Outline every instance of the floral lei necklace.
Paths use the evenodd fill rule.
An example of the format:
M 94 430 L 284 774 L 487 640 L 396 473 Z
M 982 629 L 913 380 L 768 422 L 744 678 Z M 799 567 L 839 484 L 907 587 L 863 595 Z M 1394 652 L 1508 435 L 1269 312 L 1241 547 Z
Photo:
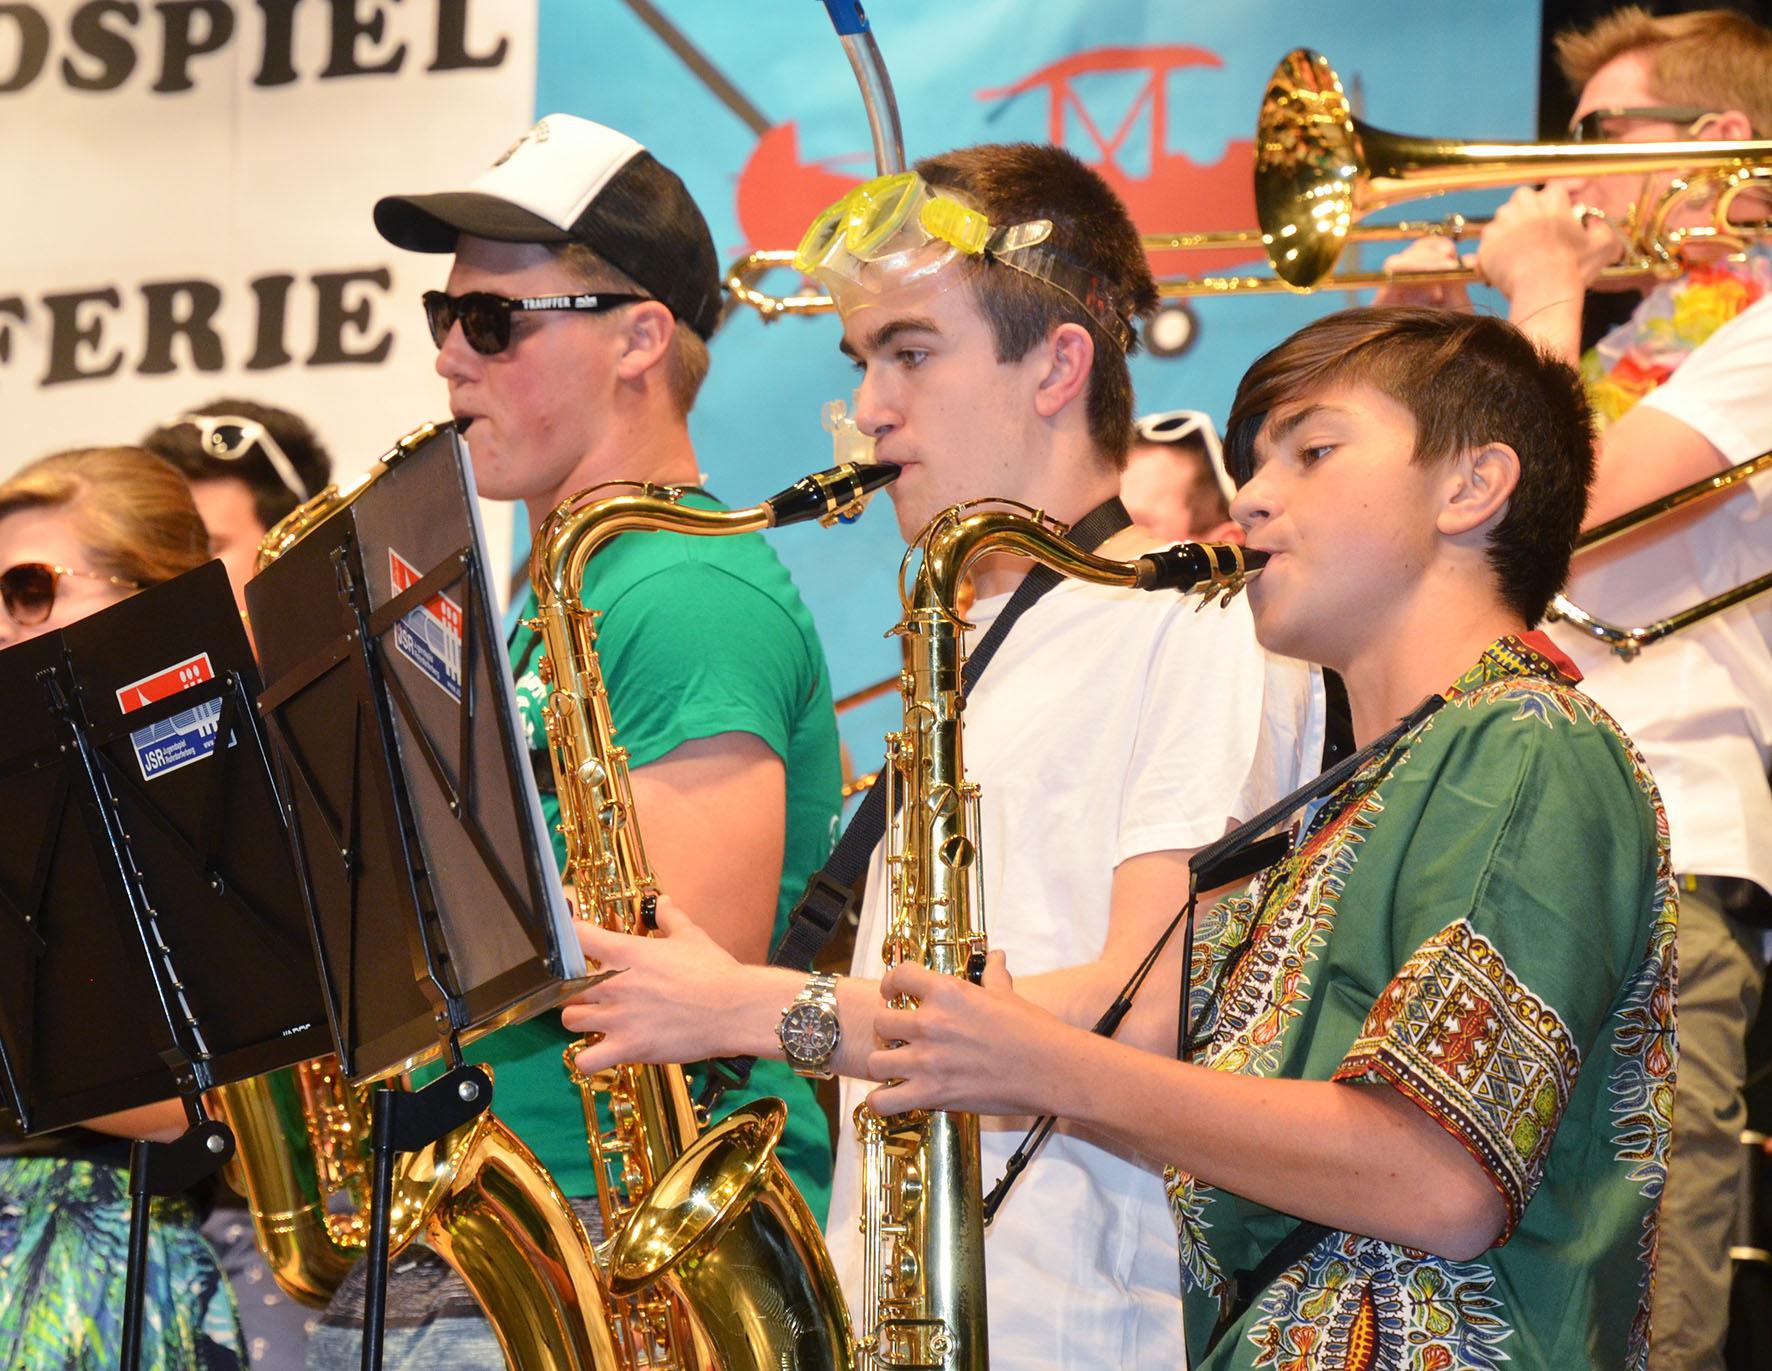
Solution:
M 1582 373 L 1601 428 L 1609 425 L 1669 377 L 1687 356 L 1722 326 L 1772 290 L 1772 248 L 1757 244 L 1742 259 L 1697 265 L 1677 279 L 1658 286 L 1644 298 L 1627 321 L 1610 331 L 1582 358 Z

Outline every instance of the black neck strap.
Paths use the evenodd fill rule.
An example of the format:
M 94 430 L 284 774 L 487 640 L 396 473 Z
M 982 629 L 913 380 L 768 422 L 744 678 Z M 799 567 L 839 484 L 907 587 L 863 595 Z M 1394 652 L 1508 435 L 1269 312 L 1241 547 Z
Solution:
M 1193 1017 L 1189 1013 L 1194 919 L 1199 889 L 1209 890 L 1246 878 L 1284 858 L 1293 838 L 1288 830 L 1271 831 L 1315 800 L 1332 793 L 1374 759 L 1386 754 L 1446 702 L 1435 693 L 1390 730 L 1193 855 L 1189 862 L 1188 898 L 1090 1031 L 1111 1038 L 1178 927 L 1183 928 L 1183 984 L 1178 1024 L 1178 1056 L 1186 1061 L 1193 1045 Z M 1041 1147 L 1057 1121 L 1051 1115 L 1037 1118 L 1005 1165 L 1003 1176 L 986 1196 L 984 1222 L 990 1222 L 1018 1176 Z M 1254 925 L 1250 935 L 1230 953 L 1228 965 L 1234 967 L 1252 944 Z

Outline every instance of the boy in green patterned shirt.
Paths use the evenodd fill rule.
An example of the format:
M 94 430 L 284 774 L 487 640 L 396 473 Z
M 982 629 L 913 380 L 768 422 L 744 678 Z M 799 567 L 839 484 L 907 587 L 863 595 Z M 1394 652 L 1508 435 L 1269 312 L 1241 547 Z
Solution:
M 1138 1003 L 1114 1042 L 1073 1030 L 1017 996 L 1000 962 L 979 988 L 903 965 L 882 988 L 922 999 L 918 1009 L 882 1011 L 871 1071 L 883 1113 L 918 1107 L 1061 1114 L 1168 1162 L 1194 1366 L 1356 1369 L 1643 1366 L 1674 1075 L 1674 894 L 1662 807 L 1639 752 L 1574 684 L 1578 673 L 1534 627 L 1565 577 L 1594 462 L 1588 412 L 1577 375 L 1497 319 L 1381 308 L 1319 319 L 1259 360 L 1244 378 L 1228 425 L 1227 459 L 1243 484 L 1231 511 L 1270 560 L 1250 591 L 1258 636 L 1267 648 L 1331 666 L 1346 679 L 1358 741 L 1369 744 L 1434 693 L 1446 701 L 1302 814 L 1285 858 L 1201 918 L 1187 1004 L 1187 1060 L 1175 1061 L 1177 1006 Z

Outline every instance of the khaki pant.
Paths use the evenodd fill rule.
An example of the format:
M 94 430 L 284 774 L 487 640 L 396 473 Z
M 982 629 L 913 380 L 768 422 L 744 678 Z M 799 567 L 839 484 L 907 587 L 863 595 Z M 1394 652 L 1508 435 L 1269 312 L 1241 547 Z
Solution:
M 1651 1371 L 1722 1371 L 1732 1267 L 1728 1255 L 1734 1229 L 1744 1155 L 1738 1139 L 1747 1119 L 1742 1091 L 1746 1073 L 1745 1039 L 1758 1008 L 1765 969 L 1764 933 L 1727 918 L 1708 890 L 1688 890 L 1682 882 L 1677 936 L 1679 1053 L 1672 1156 L 1661 1212 L 1659 1250 L 1652 1313 Z

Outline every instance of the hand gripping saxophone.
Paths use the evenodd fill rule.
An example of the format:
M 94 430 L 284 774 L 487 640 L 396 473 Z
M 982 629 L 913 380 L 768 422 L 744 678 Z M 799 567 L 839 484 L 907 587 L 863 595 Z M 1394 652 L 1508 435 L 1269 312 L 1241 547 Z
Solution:
M 724 1135 L 738 1129 L 756 1146 L 756 1166 L 715 1182 L 714 1202 L 733 1205 L 718 1233 L 661 1232 L 651 1225 L 628 1235 L 636 1211 L 657 1189 L 709 1199 L 708 1178 L 697 1170 L 672 1170 L 700 1131 L 682 1067 L 624 1065 L 587 1077 L 576 1071 L 574 1058 L 588 1043 L 581 1039 L 565 1051 L 567 1069 L 579 1086 L 605 1231 L 643 1249 L 657 1262 L 644 1281 L 624 1280 L 619 1243 L 605 1313 L 620 1367 L 718 1367 L 738 1371 L 846 1366 L 847 1320 L 815 1221 L 772 1152 L 786 1110 L 779 1101 L 759 1101 L 723 1122 Z M 643 849 L 629 781 L 626 750 L 617 744 L 596 647 L 598 611 L 581 607 L 580 590 L 589 559 L 622 532 L 664 531 L 703 536 L 730 535 L 817 518 L 827 523 L 850 514 L 871 491 L 896 477 L 897 467 L 853 464 L 820 472 L 747 510 L 713 511 L 684 505 L 679 490 L 621 483 L 594 487 L 565 502 L 545 520 L 533 543 L 531 574 L 545 654 L 539 670 L 548 690 L 546 727 L 560 804 L 568 872 L 581 914 L 614 931 L 638 935 L 650 932 L 659 885 Z
M 960 505 L 939 515 L 918 535 L 901 569 L 903 726 L 886 740 L 888 925 L 883 951 L 887 965 L 910 961 L 948 975 L 979 979 L 987 951 L 980 882 L 978 786 L 966 778 L 962 745 L 963 622 L 954 607 L 967 570 L 991 552 L 1029 557 L 1065 577 L 1150 590 L 1197 590 L 1229 600 L 1264 557 L 1231 545 L 1184 544 L 1125 563 L 1093 555 L 1064 540 L 1064 528 L 1030 510 L 1020 513 Z M 861 1146 L 864 1282 L 857 1364 L 864 1371 L 934 1367 L 944 1371 L 982 1371 L 988 1365 L 979 1124 L 975 1115 L 929 1110 L 882 1119 L 864 1103 L 854 1115 Z

